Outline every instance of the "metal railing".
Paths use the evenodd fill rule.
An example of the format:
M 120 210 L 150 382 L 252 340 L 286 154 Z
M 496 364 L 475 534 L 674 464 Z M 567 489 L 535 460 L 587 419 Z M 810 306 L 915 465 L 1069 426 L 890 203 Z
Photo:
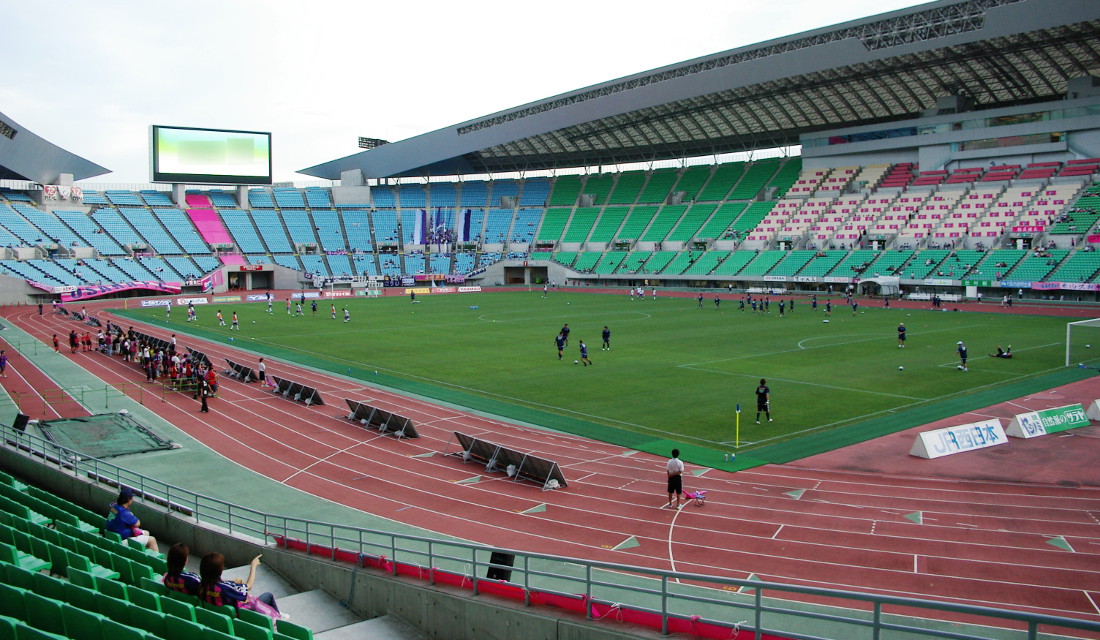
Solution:
M 576 603 L 590 620 L 606 618 L 632 620 L 647 616 L 664 635 L 674 631 L 690 633 L 693 627 L 709 625 L 748 632 L 755 638 L 770 634 L 801 640 L 911 637 L 974 640 L 1017 638 L 1032 640 L 1068 630 L 1083 631 L 1100 637 L 1099 622 L 987 607 L 669 571 L 498 548 L 446 539 L 403 534 L 270 514 L 184 489 L 53 444 L 32 434 L 2 427 L 6 449 L 88 482 L 130 487 L 148 503 L 155 503 L 175 517 L 266 541 L 270 538 L 293 541 L 307 552 L 336 560 L 353 558 L 358 566 L 371 566 L 394 573 L 417 574 L 433 585 L 445 576 L 471 588 L 475 596 L 488 585 L 501 586 L 499 580 L 477 577 L 490 568 L 509 570 L 519 575 L 506 583 L 519 589 L 527 606 L 545 603 L 549 596 Z M 515 555 L 515 566 L 498 564 L 490 558 L 495 551 Z
M 66 387 L 27 392 L 11 391 L 8 394 L 19 411 L 35 418 L 47 416 L 50 408 L 63 407 L 68 404 L 75 404 L 85 408 L 92 406 L 110 410 L 113 401 L 119 408 L 130 406 L 128 400 L 144 405 L 147 398 L 165 400 L 168 389 L 166 385 L 147 387 L 140 383 L 121 382 L 117 384 L 100 387 Z

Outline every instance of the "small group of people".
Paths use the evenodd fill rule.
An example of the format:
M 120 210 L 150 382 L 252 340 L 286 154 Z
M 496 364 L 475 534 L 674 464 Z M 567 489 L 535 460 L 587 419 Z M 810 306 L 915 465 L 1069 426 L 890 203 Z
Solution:
M 250 593 L 254 583 L 256 570 L 260 563 L 260 555 L 252 559 L 247 579 L 225 580 L 222 575 L 225 567 L 225 559 L 221 553 L 213 552 L 207 554 L 202 558 L 198 575 L 186 569 L 190 551 L 184 543 L 175 543 L 166 554 L 167 571 L 162 580 L 165 587 L 173 591 L 198 597 L 204 602 L 213 606 L 227 605 L 254 610 L 278 620 L 289 619 L 288 615 L 280 613 L 274 597 L 269 592 L 256 596 Z M 106 530 L 116 533 L 125 540 L 133 540 L 155 552 L 159 551 L 157 541 L 148 530 L 142 528 L 140 519 L 131 511 L 136 493 L 131 489 L 123 486 L 114 502 L 110 504 L 105 526 Z

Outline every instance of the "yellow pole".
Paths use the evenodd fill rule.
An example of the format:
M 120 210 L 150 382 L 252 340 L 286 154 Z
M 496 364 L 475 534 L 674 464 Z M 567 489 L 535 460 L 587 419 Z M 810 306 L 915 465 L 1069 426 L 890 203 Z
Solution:
M 738 403 L 736 414 L 735 439 L 735 448 L 739 448 L 739 439 L 740 417 L 741 412 L 739 404 Z

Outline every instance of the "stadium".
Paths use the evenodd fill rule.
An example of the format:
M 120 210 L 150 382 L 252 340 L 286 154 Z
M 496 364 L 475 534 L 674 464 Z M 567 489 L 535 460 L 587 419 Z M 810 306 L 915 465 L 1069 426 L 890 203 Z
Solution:
M 1037 638 L 1100 637 L 1100 479 L 1094 446 L 1100 414 L 1100 5 L 1090 0 L 939 0 L 612 79 L 401 140 L 360 139 L 361 152 L 302 168 L 302 185 L 273 180 L 270 132 L 150 124 L 151 183 L 128 190 L 100 184 L 110 169 L 49 142 L 51 131 L 32 131 L 0 112 L 0 396 L 10 417 L 0 455 L 0 638 L 510 638 Z M 271 592 L 288 620 L 171 591 L 161 582 L 172 543 L 188 545 L 192 572 L 211 551 L 225 554 L 230 578 L 249 576 L 249 559 L 262 554 L 255 591 Z M 126 493 L 160 549 L 102 531 L 108 505 Z M 684 493 L 672 491 L 669 456 L 679 459 Z

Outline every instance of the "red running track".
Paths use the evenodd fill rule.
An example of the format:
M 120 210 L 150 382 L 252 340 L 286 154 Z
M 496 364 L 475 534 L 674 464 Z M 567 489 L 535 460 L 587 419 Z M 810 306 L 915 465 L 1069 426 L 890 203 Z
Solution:
M 1012 470 L 1030 450 L 1015 446 L 1007 459 L 989 451 L 968 454 L 967 462 L 992 457 L 986 467 L 1002 469 L 998 477 L 938 476 L 938 468 L 906 456 L 912 437 L 899 434 L 874 441 L 881 449 L 849 459 L 848 449 L 786 465 L 774 465 L 733 474 L 687 465 L 688 489 L 708 489 L 707 506 L 665 510 L 664 459 L 576 436 L 528 428 L 467 413 L 286 363 L 269 361 L 268 372 L 314 386 L 335 406 L 345 397 L 369 402 L 413 418 L 422 438 L 402 441 L 365 431 L 345 420 L 341 407 L 308 407 L 286 401 L 255 386 L 224 379 L 210 414 L 201 414 L 190 396 L 170 393 L 166 402 L 146 406 L 219 453 L 276 481 L 371 514 L 480 543 L 624 564 L 738 578 L 754 575 L 765 580 L 1010 608 L 1100 621 L 1100 489 L 1097 485 L 1017 480 Z M 455 429 L 558 461 L 570 483 L 566 490 L 543 492 L 443 454 Z M 65 354 L 110 385 L 143 378 L 134 366 L 97 353 Z M 43 340 L 74 325 L 73 320 L 52 314 L 40 318 L 30 307 L 6 309 L 7 319 Z M 182 343 L 204 351 L 215 363 L 226 357 L 248 363 L 254 357 L 221 343 L 187 339 Z M 1062 466 L 1069 476 L 1077 463 L 1096 468 L 1092 447 L 1074 447 L 1082 453 Z M 1100 397 L 1094 378 L 1072 394 Z M 90 312 L 111 318 L 107 303 L 88 304 Z M 1027 442 L 1033 451 L 1061 439 L 1042 438 Z M 1094 426 L 1078 431 L 1081 438 L 1100 438 Z M 858 460 L 875 459 L 882 468 L 861 468 Z M 638 546 L 614 550 L 633 536 Z M 1073 551 L 1050 543 L 1061 536 Z M 164 330 L 143 326 L 147 334 L 162 335 Z M 545 503 L 545 511 L 523 513 Z M 400 483 L 391 470 L 401 468 Z

